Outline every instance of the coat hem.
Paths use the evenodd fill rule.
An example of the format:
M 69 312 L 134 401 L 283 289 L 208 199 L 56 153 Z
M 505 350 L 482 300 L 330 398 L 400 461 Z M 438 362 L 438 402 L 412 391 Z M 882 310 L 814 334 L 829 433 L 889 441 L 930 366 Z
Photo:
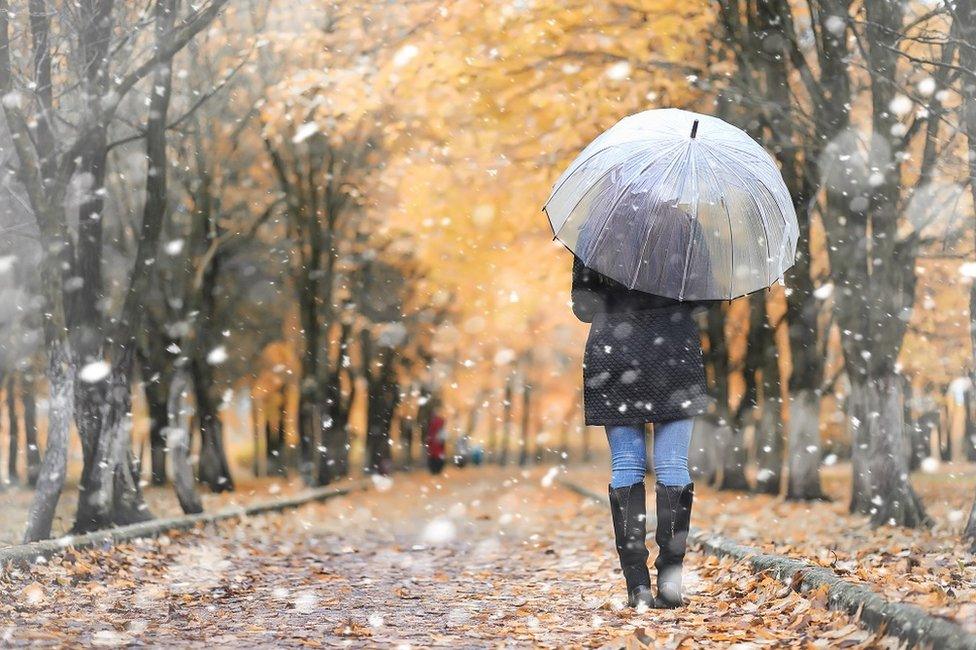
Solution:
M 604 419 L 597 416 L 592 418 L 584 416 L 584 425 L 589 426 L 624 426 L 634 424 L 661 423 L 681 419 L 688 419 L 704 415 L 714 403 L 714 399 L 708 399 L 703 403 L 686 410 L 675 410 L 662 413 L 649 413 L 637 418 Z

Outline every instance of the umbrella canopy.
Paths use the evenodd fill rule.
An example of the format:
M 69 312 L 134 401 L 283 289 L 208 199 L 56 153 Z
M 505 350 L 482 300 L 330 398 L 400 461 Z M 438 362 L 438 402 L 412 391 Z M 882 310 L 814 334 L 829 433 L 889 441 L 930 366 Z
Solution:
M 555 236 L 589 267 L 633 289 L 681 300 L 729 300 L 762 289 L 780 280 L 793 262 L 799 230 L 791 198 L 773 158 L 745 132 L 717 118 L 677 109 L 658 109 L 627 116 L 590 143 L 558 179 L 544 208 Z

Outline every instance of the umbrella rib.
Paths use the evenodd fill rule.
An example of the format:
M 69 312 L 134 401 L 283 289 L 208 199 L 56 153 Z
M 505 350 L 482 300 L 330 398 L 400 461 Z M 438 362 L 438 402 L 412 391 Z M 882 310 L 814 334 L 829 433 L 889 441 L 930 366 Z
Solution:
M 733 229 L 727 201 L 725 201 L 723 196 L 721 200 L 726 214 L 729 228 L 730 242 L 730 275 L 728 295 L 730 300 L 732 299 L 735 274 L 734 254 L 735 252 Z
M 614 200 L 609 211 L 607 212 L 607 216 L 598 234 L 596 241 L 591 249 L 590 253 L 584 261 L 584 266 L 588 266 L 589 261 L 598 246 L 602 240 L 603 235 L 607 228 L 609 221 L 620 202 L 624 198 L 629 186 L 624 186 L 619 194 Z M 642 176 L 652 166 L 657 162 L 656 158 L 639 170 L 638 177 Z
M 569 179 L 572 176 L 586 163 L 599 154 L 607 151 L 613 148 L 641 141 L 637 139 L 621 142 L 608 144 L 594 151 L 579 163 L 575 169 L 569 170 L 565 177 L 557 181 L 550 194 L 550 198 L 546 202 L 546 206 L 550 202 L 555 195 Z
M 695 240 L 694 234 L 700 225 L 697 218 L 692 218 L 692 227 L 687 247 L 686 248 L 686 254 L 682 274 L 681 286 L 679 290 L 678 298 L 679 302 L 684 300 L 684 293 L 687 276 L 688 267 L 690 262 L 690 255 L 693 244 Z
M 650 238 L 651 230 L 649 227 L 647 230 L 647 235 L 638 254 L 636 267 L 633 275 L 628 287 L 633 290 L 635 288 L 637 277 L 639 274 L 641 262 L 641 258 L 643 257 L 643 251 L 645 250 Z M 666 172 L 671 170 L 677 165 L 678 161 L 677 158 L 676 160 L 669 164 Z M 667 174 L 662 174 L 663 178 Z M 663 264 L 662 266 L 662 275 L 663 273 Z
M 695 210 L 695 215 L 692 219 L 693 226 L 690 233 L 682 272 L 681 284 L 678 296 L 678 301 L 683 301 L 688 269 L 690 262 L 690 255 L 695 239 L 694 234 L 700 226 L 698 219 L 698 204 L 696 201 Z M 697 167 L 692 159 L 693 174 L 697 173 Z M 689 147 L 689 158 L 692 158 L 690 145 Z
M 569 211 L 566 218 L 558 229 L 554 229 L 557 238 L 559 233 L 569 220 L 569 219 L 589 192 L 597 182 L 606 176 L 615 169 L 641 154 L 646 153 L 646 149 L 642 149 L 632 155 L 629 155 L 612 165 L 606 170 L 598 176 L 582 194 L 574 205 Z M 547 210 L 547 217 L 549 215 Z M 547 207 L 549 202 L 546 203 Z
M 766 268 L 766 287 L 771 283 L 769 269 L 771 259 L 770 255 L 768 229 L 763 218 L 762 209 L 755 197 L 751 192 L 745 192 L 749 197 L 757 208 L 757 215 L 760 223 L 763 229 L 765 246 L 767 252 L 765 268 Z M 735 168 L 727 164 L 717 157 L 714 157 L 715 161 L 731 173 L 744 182 L 741 175 L 737 172 Z M 769 193 L 769 189 L 761 180 L 757 178 L 757 182 Z M 728 183 L 723 181 L 727 188 L 729 187 Z M 726 205 L 726 212 L 728 216 L 728 209 Z M 776 198 L 770 193 L 771 198 Z M 731 232 L 731 221 L 730 223 L 730 234 Z M 730 295 L 732 293 L 730 288 Z
M 724 197 L 720 197 L 720 200 L 726 213 L 730 239 L 730 245 L 729 249 L 730 255 L 730 273 L 728 294 L 728 299 L 731 300 L 733 295 L 733 289 L 735 273 L 734 255 L 735 249 L 734 242 L 733 227 L 727 201 L 724 200 Z M 719 179 L 706 154 L 704 158 L 710 172 L 716 181 Z M 723 180 L 723 184 L 727 185 Z

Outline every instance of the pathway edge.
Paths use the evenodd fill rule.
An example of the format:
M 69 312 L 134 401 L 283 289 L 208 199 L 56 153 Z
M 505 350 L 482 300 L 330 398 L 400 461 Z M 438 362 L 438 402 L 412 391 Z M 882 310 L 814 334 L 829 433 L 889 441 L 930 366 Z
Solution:
M 363 480 L 349 485 L 338 487 L 325 487 L 315 488 L 294 496 L 275 500 L 258 502 L 244 506 L 232 507 L 213 512 L 154 519 L 144 522 L 100 530 L 80 535 L 68 535 L 58 538 L 0 548 L 0 567 L 18 563 L 32 563 L 72 549 L 82 549 L 100 546 L 110 546 L 133 539 L 155 537 L 170 531 L 191 529 L 198 525 L 286 510 L 348 494 L 354 491 L 366 489 L 368 484 Z

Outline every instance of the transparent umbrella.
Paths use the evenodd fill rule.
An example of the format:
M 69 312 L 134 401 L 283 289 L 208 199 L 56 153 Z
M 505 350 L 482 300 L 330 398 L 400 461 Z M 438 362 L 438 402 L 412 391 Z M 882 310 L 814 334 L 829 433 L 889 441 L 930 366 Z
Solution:
M 745 132 L 717 118 L 677 109 L 661 109 L 642 112 L 622 119 L 588 145 L 558 179 L 544 208 L 555 236 L 587 266 L 633 289 L 681 300 L 730 300 L 767 287 L 780 280 L 795 258 L 798 227 L 791 197 L 772 157 Z

